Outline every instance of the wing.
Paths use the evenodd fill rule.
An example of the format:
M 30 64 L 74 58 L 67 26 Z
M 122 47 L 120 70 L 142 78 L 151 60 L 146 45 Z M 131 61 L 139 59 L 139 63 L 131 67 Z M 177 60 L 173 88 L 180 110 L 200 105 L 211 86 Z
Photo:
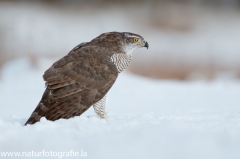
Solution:
M 43 77 L 46 82 L 47 87 L 40 102 L 28 120 L 25 125 L 28 124 L 32 124 L 40 120 L 41 117 L 44 116 L 49 120 L 53 121 L 62 118 L 68 119 L 69 118 L 80 115 L 84 112 L 91 106 L 95 103 L 102 99 L 113 85 L 118 75 L 117 69 L 115 65 L 111 62 L 107 52 L 104 48 L 95 47 L 84 47 L 77 50 L 72 50 L 69 54 L 53 64 L 44 74 Z

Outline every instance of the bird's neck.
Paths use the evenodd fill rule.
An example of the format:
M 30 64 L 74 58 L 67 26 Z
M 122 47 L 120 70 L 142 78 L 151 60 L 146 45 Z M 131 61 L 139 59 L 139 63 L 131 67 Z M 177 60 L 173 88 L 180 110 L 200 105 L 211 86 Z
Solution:
M 127 53 L 129 54 L 123 53 L 116 53 L 111 56 L 111 60 L 116 66 L 119 73 L 120 73 L 124 70 L 130 65 L 132 58 L 132 53 Z

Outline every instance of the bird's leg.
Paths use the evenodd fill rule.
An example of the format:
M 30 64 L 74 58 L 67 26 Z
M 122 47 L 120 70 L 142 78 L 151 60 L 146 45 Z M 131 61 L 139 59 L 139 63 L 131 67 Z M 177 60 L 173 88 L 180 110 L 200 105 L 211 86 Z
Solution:
M 105 115 L 105 109 L 106 101 L 106 97 L 105 95 L 102 99 L 93 105 L 94 110 L 99 117 L 106 120 Z

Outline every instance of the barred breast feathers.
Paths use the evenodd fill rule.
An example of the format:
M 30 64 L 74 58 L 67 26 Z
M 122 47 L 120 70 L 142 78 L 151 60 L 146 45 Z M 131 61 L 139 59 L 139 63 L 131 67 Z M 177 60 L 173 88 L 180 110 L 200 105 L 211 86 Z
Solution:
M 116 66 L 119 73 L 120 73 L 130 65 L 132 58 L 132 53 L 128 54 L 122 53 L 116 53 L 111 56 L 111 60 Z

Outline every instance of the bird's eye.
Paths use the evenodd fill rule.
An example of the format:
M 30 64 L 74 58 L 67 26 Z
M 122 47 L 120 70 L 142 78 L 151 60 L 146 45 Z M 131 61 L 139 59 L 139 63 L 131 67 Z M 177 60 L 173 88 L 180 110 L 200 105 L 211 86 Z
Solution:
M 134 42 L 138 42 L 138 38 L 134 38 L 133 40 Z

